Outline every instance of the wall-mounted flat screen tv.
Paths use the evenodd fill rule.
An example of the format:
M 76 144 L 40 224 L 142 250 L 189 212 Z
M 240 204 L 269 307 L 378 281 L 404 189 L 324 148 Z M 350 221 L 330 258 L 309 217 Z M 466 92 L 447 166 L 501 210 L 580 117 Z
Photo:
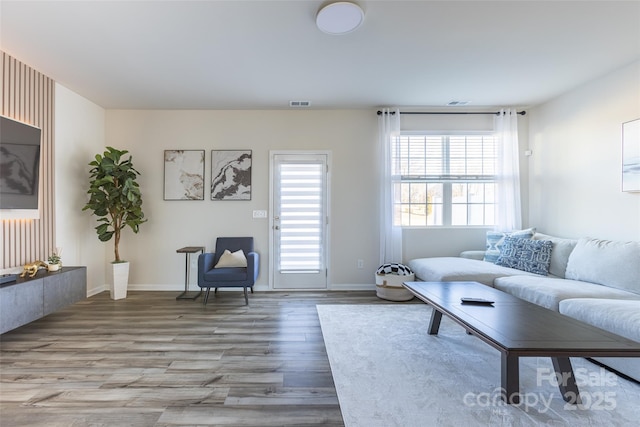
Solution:
M 38 209 L 39 175 L 41 144 L 41 129 L 4 117 L 0 115 L 0 209 Z

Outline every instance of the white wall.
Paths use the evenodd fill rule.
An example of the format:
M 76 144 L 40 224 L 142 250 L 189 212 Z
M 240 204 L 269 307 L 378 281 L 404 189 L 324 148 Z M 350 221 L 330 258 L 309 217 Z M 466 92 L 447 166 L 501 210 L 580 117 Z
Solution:
M 56 246 L 62 248 L 62 263 L 67 266 L 87 266 L 87 286 L 89 295 L 103 290 L 105 283 L 105 245 L 99 241 L 93 229 L 95 222 L 88 212 L 81 210 L 87 200 L 86 193 L 88 187 L 89 165 L 96 153 L 101 153 L 105 145 L 105 110 L 59 84 L 56 84 L 55 109 L 55 177 L 56 197 L 55 201 L 56 217 Z
M 588 236 L 609 239 L 640 240 L 640 193 L 625 193 L 621 191 L 621 175 L 622 155 L 621 151 L 622 123 L 640 118 L 640 61 L 576 89 L 531 110 L 529 125 L 531 147 L 534 155 L 530 158 L 530 193 L 529 206 L 530 224 L 545 233 L 566 237 Z
M 332 288 L 349 287 L 365 284 L 373 286 L 378 254 L 377 174 L 376 157 L 377 118 L 374 110 L 321 111 L 317 110 L 253 111 L 150 111 L 108 110 L 106 144 L 132 152 L 134 165 L 141 173 L 140 183 L 143 196 L 143 206 L 148 222 L 142 225 L 138 236 L 126 229 L 121 246 L 122 257 L 132 262 L 130 280 L 132 289 L 179 289 L 184 287 L 184 254 L 176 254 L 176 249 L 185 246 L 205 246 L 212 251 L 217 236 L 254 235 L 256 248 L 261 253 L 261 271 L 257 285 L 258 289 L 267 289 L 269 256 L 268 239 L 269 221 L 252 218 L 252 211 L 269 209 L 269 150 L 330 150 L 332 154 L 332 175 L 330 228 L 331 258 L 330 284 Z M 163 153 L 165 149 L 206 149 L 205 201 L 163 201 Z M 208 193 L 210 188 L 210 153 L 211 149 L 252 149 L 252 201 L 211 201 Z M 357 259 L 364 259 L 364 269 L 357 269 Z M 114 258 L 110 251 L 106 257 Z

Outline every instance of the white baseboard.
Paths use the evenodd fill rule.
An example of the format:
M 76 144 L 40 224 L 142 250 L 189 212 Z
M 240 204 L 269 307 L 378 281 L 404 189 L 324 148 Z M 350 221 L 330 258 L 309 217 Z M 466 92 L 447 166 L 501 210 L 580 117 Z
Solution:
M 87 289 L 87 297 L 90 297 L 100 293 L 104 291 L 108 291 L 108 286 L 104 285 L 102 286 L 101 286 L 90 288 Z
M 335 291 L 376 291 L 376 284 L 331 284 L 329 290 Z
M 133 284 L 129 283 L 128 290 L 133 291 L 166 291 L 183 292 L 185 287 L 184 284 L 179 285 L 173 284 Z M 189 285 L 189 291 L 196 291 L 200 289 L 197 285 Z
M 185 288 L 184 284 L 179 285 L 171 284 L 129 284 L 128 290 L 133 291 L 157 291 L 180 292 L 184 292 Z M 254 291 L 269 291 L 266 285 L 254 285 Z M 191 284 L 188 289 L 189 292 L 196 292 L 200 290 L 200 289 L 197 285 Z M 235 288 L 219 288 L 219 291 L 242 291 L 242 288 Z
M 129 284 L 128 290 L 133 291 L 163 291 L 180 292 L 184 291 L 184 284 L 180 285 L 172 284 Z M 348 284 L 330 284 L 327 290 L 332 291 L 375 291 L 375 284 Z M 304 291 L 307 289 L 284 289 L 278 290 L 269 288 L 267 284 L 258 284 L 254 286 L 254 291 L 258 291 L 262 292 L 267 291 L 284 291 L 288 292 L 299 291 Z M 189 286 L 189 291 L 198 291 L 199 287 L 193 284 Z M 237 291 L 237 289 L 231 288 L 220 288 L 219 291 Z M 92 295 L 108 289 L 105 285 L 104 289 L 101 289 L 91 294 Z M 314 291 L 313 288 L 307 291 Z

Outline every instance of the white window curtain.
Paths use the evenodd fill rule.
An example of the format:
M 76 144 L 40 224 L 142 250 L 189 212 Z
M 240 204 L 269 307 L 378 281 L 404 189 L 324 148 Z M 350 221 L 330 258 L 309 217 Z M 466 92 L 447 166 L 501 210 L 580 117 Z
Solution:
M 394 174 L 399 172 L 399 167 L 392 165 L 392 158 L 399 159 L 399 156 L 392 156 L 392 150 L 398 149 L 398 145 L 393 143 L 400 137 L 400 114 L 399 109 L 383 108 L 378 117 L 379 141 L 379 159 L 381 167 L 380 182 L 380 264 L 402 262 L 402 227 L 394 224 L 394 201 L 396 188 L 394 184 Z
M 495 212 L 495 231 L 508 231 L 522 228 L 521 210 L 518 133 L 517 120 L 518 115 L 516 109 L 502 109 L 495 119 L 494 125 L 498 150 L 497 169 L 497 180 Z

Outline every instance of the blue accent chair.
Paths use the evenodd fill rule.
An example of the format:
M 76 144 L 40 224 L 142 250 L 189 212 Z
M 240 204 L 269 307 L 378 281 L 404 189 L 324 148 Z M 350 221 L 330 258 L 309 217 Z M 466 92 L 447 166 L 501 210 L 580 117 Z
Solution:
M 202 289 L 206 288 L 206 292 L 203 302 L 206 305 L 211 287 L 215 289 L 214 294 L 221 287 L 235 287 L 244 289 L 245 304 L 248 305 L 248 297 L 247 288 L 253 293 L 253 286 L 258 277 L 259 269 L 259 254 L 254 252 L 253 237 L 217 237 L 216 242 L 215 253 L 204 253 L 198 256 L 198 279 L 197 284 Z M 247 260 L 247 267 L 232 267 L 214 268 L 225 250 L 234 252 L 240 249 L 243 251 Z

